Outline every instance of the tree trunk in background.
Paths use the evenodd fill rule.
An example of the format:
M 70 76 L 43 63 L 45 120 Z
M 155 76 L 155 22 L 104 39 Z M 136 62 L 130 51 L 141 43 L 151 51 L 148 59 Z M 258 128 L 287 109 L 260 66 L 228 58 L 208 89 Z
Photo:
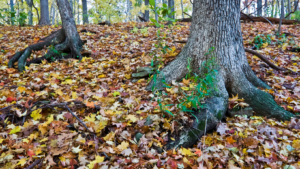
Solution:
M 82 0 L 82 4 L 83 8 L 82 6 L 83 10 L 83 24 L 88 24 L 89 23 L 88 19 L 87 6 L 87 0 Z
M 283 20 L 285 15 L 284 14 L 284 0 L 281 0 L 281 12 L 280 21 L 278 29 L 278 36 L 282 35 L 281 34 L 281 30 L 282 20 Z
M 174 0 L 168 0 L 168 7 L 171 8 L 171 12 L 174 12 L 174 8 L 175 8 L 174 4 Z M 175 15 L 171 15 L 170 17 L 169 15 L 170 18 L 175 19 Z
M 41 17 L 39 23 L 39 25 L 50 25 L 49 12 L 48 0 L 40 0 L 40 11 Z
M 184 12 L 183 1 L 181 0 L 181 4 L 182 14 L 182 18 L 184 18 Z
M 145 5 L 147 8 L 147 10 L 145 10 L 144 19 L 147 21 L 149 21 L 149 8 L 148 10 L 149 6 L 149 0 L 145 0 Z
M 31 25 L 33 24 L 33 19 L 32 21 L 33 17 L 32 8 L 33 4 L 33 0 L 26 0 L 26 2 L 28 6 L 28 24 Z
M 79 0 L 77 0 L 77 24 L 79 25 L 80 24 L 79 13 Z
M 298 5 L 299 1 L 298 0 L 294 0 L 294 6 L 296 10 L 295 11 L 299 10 L 298 6 L 299 7 Z
M 264 16 L 268 17 L 269 14 L 267 13 L 270 12 L 269 9 L 268 4 L 268 0 L 265 0 L 264 9 L 265 7 L 265 12 Z
M 131 16 L 132 18 L 131 14 L 132 2 L 129 0 L 127 0 L 127 21 L 131 21 L 132 20 Z
M 151 90 L 153 86 L 157 89 L 163 89 L 165 83 L 170 84 L 174 81 L 181 81 L 187 73 L 196 74 L 202 77 L 208 71 L 217 70 L 214 79 L 215 79 L 210 97 L 204 100 L 205 108 L 192 112 L 199 120 L 194 120 L 193 125 L 182 130 L 179 137 L 176 137 L 174 141 L 169 142 L 167 146 L 168 149 L 183 147 L 190 147 L 196 143 L 198 139 L 208 131 L 214 129 L 218 123 L 224 116 L 228 106 L 228 99 L 232 94 L 244 99 L 253 109 L 257 115 L 284 120 L 288 120 L 295 115 L 286 111 L 276 103 L 271 95 L 259 89 L 270 89 L 270 87 L 261 81 L 253 72 L 248 63 L 245 53 L 240 22 L 240 0 L 225 0 L 219 1 L 201 0 L 195 0 L 194 3 L 192 20 L 189 37 L 185 46 L 176 58 L 162 69 L 155 81 L 151 81 L 146 89 Z M 214 64 L 210 66 L 210 70 L 205 70 L 203 64 L 213 60 Z M 213 46 L 214 48 L 211 54 L 206 55 Z
M 288 15 L 291 11 L 291 4 L 290 0 L 288 0 L 287 9 L 287 13 Z M 290 20 L 291 19 L 291 15 L 290 15 L 286 18 Z
M 54 17 L 53 13 L 54 9 L 54 3 L 52 2 L 50 10 L 50 20 L 51 24 Z
M 262 16 L 262 0 L 257 0 L 257 16 Z
M 156 7 L 157 7 L 157 0 L 153 0 L 155 1 L 155 7 L 154 5 L 155 11 L 155 19 L 157 23 L 158 21 L 158 15 Z
M 10 0 L 10 6 L 11 12 L 14 12 L 14 1 L 12 0 Z M 14 21 L 15 17 L 14 16 L 12 16 L 16 14 L 11 14 L 10 18 L 11 16 L 11 24 L 14 25 Z
M 272 2 L 271 7 L 272 5 L 271 12 L 271 17 L 274 17 L 274 0 L 272 0 Z
M 56 12 L 56 8 L 54 2 L 53 3 L 53 10 L 51 16 L 52 14 L 52 25 L 56 24 L 55 23 Z
M 245 6 L 244 7 L 248 6 L 248 0 L 245 0 L 245 4 L 244 2 Z M 249 7 L 246 8 L 246 13 L 249 13 Z

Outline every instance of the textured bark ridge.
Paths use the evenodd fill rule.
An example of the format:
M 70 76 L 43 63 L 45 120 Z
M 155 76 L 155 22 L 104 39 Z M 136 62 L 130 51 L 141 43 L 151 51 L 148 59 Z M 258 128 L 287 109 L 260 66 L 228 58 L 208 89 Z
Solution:
M 199 74 L 203 72 L 201 67 L 202 63 L 209 60 L 214 57 L 217 65 L 211 68 L 218 70 L 215 85 L 216 89 L 211 96 L 205 100 L 206 109 L 200 110 L 195 114 L 198 118 L 199 122 L 195 121 L 192 127 L 183 130 L 178 138 L 173 142 L 168 143 L 167 148 L 176 148 L 181 146 L 188 147 L 194 145 L 204 132 L 212 129 L 216 127 L 218 121 L 220 121 L 225 114 L 228 105 L 227 103 L 229 95 L 237 95 L 245 100 L 253 109 L 257 115 L 264 116 L 281 120 L 288 120 L 295 115 L 285 110 L 276 103 L 271 95 L 259 89 L 271 89 L 268 85 L 262 82 L 253 72 L 247 61 L 243 45 L 240 21 L 240 0 L 229 0 L 215 1 L 198 0 L 194 1 L 193 12 L 193 17 L 188 40 L 186 45 L 176 59 L 164 68 L 159 75 L 158 79 L 170 83 L 174 80 L 180 81 L 188 72 L 187 66 L 189 57 L 193 72 Z M 205 55 L 211 47 L 215 48 L 213 54 L 209 55 Z M 149 85 L 146 89 L 150 91 L 155 82 L 151 81 Z M 159 88 L 163 87 L 163 83 L 159 83 L 154 87 Z
M 18 61 L 18 71 L 25 71 L 25 66 L 34 63 L 39 63 L 45 59 L 49 61 L 53 61 L 58 59 L 67 58 L 74 58 L 81 59 L 82 57 L 80 51 L 82 48 L 83 44 L 78 33 L 72 13 L 71 6 L 67 0 L 56 0 L 60 13 L 62 21 L 62 26 L 63 28 L 51 34 L 47 37 L 40 40 L 37 44 L 32 45 L 21 51 L 16 53 L 10 60 L 8 64 L 10 68 L 14 67 L 14 63 Z M 53 46 L 53 48 L 48 49 L 47 54 L 40 58 L 34 59 L 29 62 L 27 60 L 33 51 L 41 50 L 48 46 Z M 64 55 L 65 52 L 68 55 Z

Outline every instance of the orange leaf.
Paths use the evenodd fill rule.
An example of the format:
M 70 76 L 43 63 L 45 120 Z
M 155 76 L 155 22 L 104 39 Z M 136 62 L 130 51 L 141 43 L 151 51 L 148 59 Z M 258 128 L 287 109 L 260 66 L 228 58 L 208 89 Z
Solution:
M 34 156 L 35 156 L 35 154 L 33 150 L 28 150 L 27 153 L 27 155 L 31 157 Z
M 232 136 L 228 137 L 226 139 L 229 144 L 232 144 L 236 142 L 236 140 L 234 140 Z
M 95 108 L 95 105 L 98 103 L 96 102 L 86 102 L 86 106 L 90 108 Z

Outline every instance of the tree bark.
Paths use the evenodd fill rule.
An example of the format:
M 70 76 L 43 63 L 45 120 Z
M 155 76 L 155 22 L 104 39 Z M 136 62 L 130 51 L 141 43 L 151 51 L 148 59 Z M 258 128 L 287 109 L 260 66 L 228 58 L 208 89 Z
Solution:
M 181 0 L 181 6 L 182 14 L 182 18 L 184 18 L 184 14 L 183 1 Z
M 11 15 L 11 24 L 14 25 L 14 18 L 16 18 L 12 16 L 14 14 L 12 14 L 14 11 L 14 1 L 12 0 L 10 0 L 10 3 L 11 13 L 12 11 Z
M 267 17 L 268 17 L 268 11 L 269 13 L 268 8 L 269 10 L 268 5 L 268 0 L 265 0 L 265 5 L 264 3 L 265 8 L 265 12 L 264 16 Z
M 281 0 L 281 13 L 279 25 L 278 30 L 278 37 L 281 33 L 281 27 L 284 16 L 284 0 Z
M 151 81 L 146 89 L 151 91 L 152 87 L 159 89 L 163 89 L 163 80 L 169 84 L 174 80 L 179 81 L 189 72 L 188 67 L 189 62 L 192 72 L 201 76 L 205 73 L 202 64 L 214 58 L 214 65 L 209 68 L 217 71 L 216 79 L 211 96 L 205 99 L 205 109 L 200 109 L 194 114 L 199 121 L 195 120 L 192 127 L 181 131 L 180 135 L 175 140 L 168 143 L 167 148 L 189 147 L 195 144 L 199 138 L 207 131 L 215 128 L 217 124 L 224 116 L 228 106 L 228 99 L 229 95 L 237 95 L 245 100 L 253 109 L 257 115 L 264 116 L 281 120 L 288 120 L 295 115 L 285 110 L 276 103 L 271 95 L 257 88 L 270 89 L 268 85 L 264 83 L 254 74 L 249 65 L 244 51 L 240 20 L 240 0 L 223 0 L 218 3 L 214 1 L 200 0 L 195 0 L 194 2 L 192 23 L 190 29 L 190 34 L 186 45 L 175 59 L 162 70 L 158 77 L 156 82 Z M 209 55 L 206 54 L 212 46 L 215 50 Z
M 82 6 L 83 10 L 83 24 L 88 24 L 89 23 L 88 19 L 87 4 L 87 0 L 82 0 L 82 4 L 83 8 Z
M 40 0 L 40 13 L 41 17 L 39 23 L 39 25 L 50 25 L 49 12 L 48 0 Z
M 174 1 L 175 0 L 168 0 L 168 8 L 171 8 L 171 12 L 174 12 L 175 11 L 174 7 L 175 8 L 174 4 L 175 6 Z M 175 15 L 171 15 L 171 16 L 168 17 L 174 19 L 175 19 Z
M 257 0 L 257 16 L 262 16 L 262 0 Z
M 77 0 L 77 24 L 79 25 L 80 24 L 79 13 L 79 0 Z
M 288 0 L 287 11 L 288 15 L 291 11 L 291 4 L 290 0 Z M 290 15 L 286 18 L 290 20 L 291 19 L 291 15 Z
M 147 21 L 149 21 L 149 8 L 148 10 L 149 6 L 149 0 L 145 0 L 145 6 L 147 7 L 147 11 L 146 9 L 145 12 L 144 19 Z
M 45 47 L 54 46 L 55 49 L 49 48 L 46 55 L 41 58 L 49 61 L 53 61 L 57 59 L 65 58 L 62 52 L 68 52 L 68 58 L 70 57 L 80 59 L 82 58 L 80 51 L 82 48 L 83 44 L 78 33 L 72 13 L 70 3 L 69 5 L 68 0 L 56 0 L 62 22 L 62 29 L 54 32 L 45 38 L 41 39 L 37 44 L 31 45 L 22 51 L 18 52 L 9 60 L 8 67 L 13 68 L 15 62 L 18 62 L 18 70 L 21 72 L 25 70 L 25 66 L 28 65 L 27 61 L 32 52 L 32 51 L 36 51 L 44 49 Z M 38 58 L 34 60 L 42 61 Z
M 28 6 L 28 21 L 29 19 L 28 24 L 31 25 L 33 24 L 33 19 L 32 21 L 33 17 L 32 9 L 33 5 L 33 0 L 26 0 L 26 2 Z

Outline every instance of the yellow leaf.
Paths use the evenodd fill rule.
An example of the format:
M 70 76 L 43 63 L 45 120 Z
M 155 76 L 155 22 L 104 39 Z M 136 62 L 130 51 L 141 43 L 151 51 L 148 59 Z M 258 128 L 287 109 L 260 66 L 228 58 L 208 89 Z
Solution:
M 72 92 L 72 99 L 77 99 L 78 97 L 76 92 Z
M 26 90 L 26 88 L 22 86 L 21 86 L 17 88 L 19 91 L 21 93 Z
M 188 91 L 189 89 L 189 87 L 181 87 L 182 90 Z
M 114 132 L 110 132 L 110 133 L 106 135 L 103 139 L 106 141 L 112 141 L 114 139 L 115 135 L 115 133 Z
M 15 127 L 15 128 L 11 130 L 9 134 L 14 134 L 21 131 L 21 127 L 19 126 Z
M 90 122 L 95 122 L 95 120 L 96 114 L 91 114 L 90 116 L 86 116 L 84 120 Z
M 121 151 L 122 151 L 128 148 L 129 144 L 130 143 L 124 141 L 119 145 L 116 147 Z
M 30 141 L 27 139 L 22 139 L 22 141 L 28 143 Z
M 263 42 L 262 48 L 264 48 L 268 46 L 268 42 L 264 43 Z
M 3 37 L 3 34 L 0 34 L 0 38 Z
M 5 140 L 4 139 L 0 139 L 0 144 L 3 144 L 1 143 Z
M 103 157 L 97 155 L 95 160 L 89 163 L 91 164 L 88 165 L 89 169 L 93 169 L 95 164 L 98 163 L 100 163 L 104 161 L 104 157 Z
M 61 96 L 63 95 L 63 91 L 62 93 L 61 89 L 57 89 L 56 91 L 55 89 L 55 93 Z
M 135 122 L 138 120 L 134 115 L 128 115 L 126 119 L 130 121 Z
M 35 154 L 38 155 L 42 153 L 42 152 L 41 148 L 39 148 L 35 150 Z
M 43 142 L 48 140 L 48 138 L 45 138 L 41 140 L 38 142 Z
M 182 148 L 181 150 L 181 154 L 186 156 L 190 156 L 195 155 L 188 149 Z
M 66 79 L 65 81 L 60 84 L 72 84 L 73 83 L 72 79 Z
M 24 166 L 24 165 L 26 162 L 26 158 L 22 158 L 17 164 L 18 165 Z
M 105 78 L 107 76 L 103 74 L 102 74 L 97 77 L 99 78 Z
M 47 124 L 50 124 L 54 119 L 53 115 L 54 114 L 50 115 L 51 116 L 47 118 Z
M 40 114 L 42 110 L 43 109 L 36 109 L 38 110 L 34 110 L 31 114 L 31 117 L 35 120 L 37 121 L 38 120 L 42 118 L 42 115 Z

